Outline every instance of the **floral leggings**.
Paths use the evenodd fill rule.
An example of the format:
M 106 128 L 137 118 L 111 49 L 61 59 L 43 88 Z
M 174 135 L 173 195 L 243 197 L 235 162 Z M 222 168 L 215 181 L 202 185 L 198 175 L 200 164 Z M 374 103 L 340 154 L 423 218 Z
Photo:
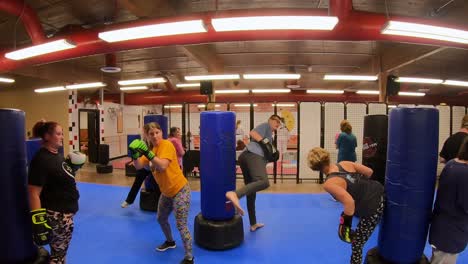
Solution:
M 48 223 L 52 229 L 52 238 L 50 243 L 51 253 L 50 260 L 49 264 L 62 264 L 66 263 L 66 256 L 69 245 L 72 238 L 72 234 L 74 229 L 73 213 L 62 213 L 54 211 L 47 210 L 47 215 Z
M 182 239 L 184 245 L 186 258 L 192 258 L 192 237 L 188 228 L 187 221 L 188 216 L 190 207 L 191 199 L 191 194 L 189 185 L 187 184 L 172 198 L 167 197 L 162 194 L 160 197 L 158 206 L 157 219 L 166 237 L 166 241 L 174 241 L 172 234 L 170 225 L 168 221 L 168 217 L 173 210 L 175 213 L 176 224 Z
M 352 244 L 352 254 L 350 264 L 362 264 L 362 252 L 364 245 L 367 241 L 371 235 L 375 228 L 379 222 L 384 210 L 384 203 L 385 199 L 382 197 L 378 208 L 375 213 L 366 217 L 361 218 L 355 231 L 355 235 Z

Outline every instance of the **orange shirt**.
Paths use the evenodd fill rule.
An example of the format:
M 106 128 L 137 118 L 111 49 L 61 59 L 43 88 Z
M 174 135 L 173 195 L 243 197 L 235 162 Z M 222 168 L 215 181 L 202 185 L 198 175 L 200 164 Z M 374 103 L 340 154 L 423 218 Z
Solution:
M 156 166 L 151 166 L 151 170 L 154 177 L 160 188 L 162 194 L 167 197 L 174 197 L 188 182 L 184 176 L 178 162 L 176 151 L 173 145 L 170 141 L 166 140 L 162 140 L 159 145 L 160 146 L 155 146 L 152 150 L 158 158 L 163 159 L 169 160 L 169 164 L 166 170 L 162 171 L 154 167 Z M 139 158 L 140 164 L 147 165 L 150 163 L 146 157 L 143 156 Z

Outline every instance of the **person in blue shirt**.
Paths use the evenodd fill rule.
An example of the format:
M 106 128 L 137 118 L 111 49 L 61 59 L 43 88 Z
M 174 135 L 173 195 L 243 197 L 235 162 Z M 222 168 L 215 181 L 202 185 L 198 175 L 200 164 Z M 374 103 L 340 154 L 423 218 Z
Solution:
M 340 124 L 340 128 L 342 132 L 341 132 L 336 141 L 336 146 L 338 150 L 338 155 L 337 162 L 346 161 L 356 162 L 357 159 L 355 149 L 357 146 L 357 141 L 355 136 L 352 132 L 352 126 L 347 120 L 343 120 Z
M 431 264 L 455 264 L 459 253 L 464 251 L 468 242 L 468 145 L 468 137 L 464 139 L 457 157 L 447 162 L 440 176 L 439 185 L 435 202 L 429 236 L 429 242 L 432 247 L 432 253 Z
M 259 125 L 250 131 L 251 140 L 246 147 L 245 151 L 240 154 L 238 161 L 243 175 L 245 186 L 236 190 L 226 192 L 226 197 L 236 209 L 238 213 L 242 216 L 244 212 L 240 205 L 239 199 L 247 195 L 247 203 L 250 225 L 250 231 L 254 232 L 265 225 L 261 223 L 257 223 L 256 219 L 255 208 L 256 193 L 269 187 L 268 175 L 266 169 L 267 162 L 272 162 L 278 160 L 279 154 L 273 144 L 272 132 L 277 130 L 280 126 L 282 121 L 278 115 L 273 115 L 269 117 L 268 121 Z

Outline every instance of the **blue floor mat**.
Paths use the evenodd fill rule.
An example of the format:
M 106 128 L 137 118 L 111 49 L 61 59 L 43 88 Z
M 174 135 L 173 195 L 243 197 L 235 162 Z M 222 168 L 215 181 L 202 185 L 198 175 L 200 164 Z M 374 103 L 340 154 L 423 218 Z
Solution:
M 332 201 L 328 194 L 258 194 L 257 199 L 257 215 L 259 222 L 266 223 L 266 227 L 254 233 L 248 232 L 248 217 L 244 217 L 245 237 L 244 243 L 235 249 L 224 251 L 211 251 L 200 248 L 194 244 L 194 254 L 196 263 L 209 264 L 231 263 L 235 264 L 250 263 L 288 263 L 317 263 L 326 264 L 348 263 L 351 252 L 351 246 L 340 241 L 337 236 L 337 226 L 342 207 L 339 203 Z M 80 196 L 80 209 L 75 218 L 75 228 L 67 259 L 70 264 L 92 263 L 101 264 L 140 263 L 179 263 L 185 253 L 172 215 L 170 219 L 177 248 L 163 252 L 155 252 L 155 247 L 165 241 L 164 236 L 157 223 L 155 213 L 141 211 L 138 204 L 139 196 L 134 204 L 124 209 L 120 207 L 130 188 L 83 183 L 79 183 Z M 193 220 L 200 211 L 200 192 L 193 192 L 189 221 L 190 229 L 193 233 Z M 377 245 L 378 228 L 365 246 L 364 252 Z M 468 254 L 462 253 L 457 263 L 468 263 Z M 426 245 L 425 254 L 430 257 L 430 246 Z M 241 202 L 245 209 L 245 198 Z

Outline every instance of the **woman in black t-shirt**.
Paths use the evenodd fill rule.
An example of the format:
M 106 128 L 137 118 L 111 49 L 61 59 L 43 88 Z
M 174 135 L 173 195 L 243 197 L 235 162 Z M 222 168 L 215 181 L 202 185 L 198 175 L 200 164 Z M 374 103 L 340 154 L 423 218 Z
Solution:
M 62 127 L 56 122 L 50 122 L 40 121 L 33 127 L 33 136 L 42 138 L 42 147 L 35 155 L 31 161 L 28 173 L 28 188 L 33 228 L 33 238 L 36 244 L 43 245 L 50 243 L 51 251 L 51 256 L 50 263 L 65 263 L 66 254 L 71 239 L 74 226 L 73 217 L 78 210 L 78 204 L 79 194 L 76 186 L 75 177 L 75 170 L 68 161 L 59 152 L 59 148 L 62 147 L 63 135 Z
M 384 205 L 384 188 L 379 182 L 369 179 L 373 173 L 372 169 L 360 164 L 348 161 L 343 161 L 336 164 L 330 164 L 330 155 L 326 150 L 316 147 L 311 150 L 308 155 L 308 160 L 310 168 L 315 171 L 320 171 L 327 176 L 323 188 L 329 193 L 338 201 L 342 203 L 344 208 L 340 218 L 340 222 L 338 232 L 339 238 L 345 242 L 352 244 L 352 254 L 350 263 L 355 264 L 362 264 L 362 249 L 380 220 L 383 213 Z M 356 230 L 352 230 L 352 219 L 354 215 L 361 217 Z

